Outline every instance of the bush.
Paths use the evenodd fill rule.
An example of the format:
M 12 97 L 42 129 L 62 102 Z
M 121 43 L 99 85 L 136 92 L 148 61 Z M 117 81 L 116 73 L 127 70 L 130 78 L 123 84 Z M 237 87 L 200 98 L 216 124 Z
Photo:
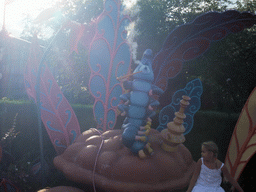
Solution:
M 12 101 L 6 98 L 0 101 L 0 138 L 4 138 L 6 134 L 13 135 L 17 135 L 14 137 L 9 135 L 8 142 L 6 138 L 1 142 L 4 149 L 4 157 L 0 165 L 1 173 L 2 171 L 1 177 L 9 178 L 11 181 L 15 181 L 15 185 L 19 187 L 24 191 L 34 191 L 37 189 L 41 188 L 41 183 L 40 172 L 35 175 L 32 172 L 32 167 L 36 164 L 40 162 L 40 148 L 38 131 L 37 112 L 36 106 L 33 102 L 27 101 Z M 43 126 L 43 140 L 44 158 L 47 166 L 46 170 L 48 174 L 47 181 L 48 186 L 52 186 L 57 183 L 65 181 L 69 183 L 60 172 L 56 170 L 53 164 L 53 159 L 56 155 L 54 148 L 49 138 L 45 128 Z M 92 106 L 82 105 L 74 105 L 72 107 L 78 119 L 82 132 L 97 125 L 96 124 L 93 117 Z

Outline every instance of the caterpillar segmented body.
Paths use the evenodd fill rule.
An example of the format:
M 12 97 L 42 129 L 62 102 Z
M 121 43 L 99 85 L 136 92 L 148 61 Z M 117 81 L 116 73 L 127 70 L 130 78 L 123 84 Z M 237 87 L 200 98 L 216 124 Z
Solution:
M 152 84 L 154 80 L 154 76 L 152 68 L 152 63 L 153 57 L 152 50 L 147 49 L 144 53 L 140 63 L 134 71 L 133 80 L 131 81 L 124 81 L 123 85 L 125 89 L 131 92 L 121 95 L 120 97 L 124 102 L 124 104 L 119 104 L 118 108 L 126 117 L 122 126 L 124 130 L 122 136 L 122 141 L 125 146 L 131 149 L 134 154 L 138 154 L 142 158 L 146 156 L 143 150 L 145 147 L 150 154 L 152 151 L 149 144 L 147 135 L 149 131 L 151 125 L 151 121 L 150 117 L 154 116 L 155 114 L 153 107 L 159 105 L 158 101 L 151 97 L 154 93 L 159 95 L 163 93 L 162 89 Z

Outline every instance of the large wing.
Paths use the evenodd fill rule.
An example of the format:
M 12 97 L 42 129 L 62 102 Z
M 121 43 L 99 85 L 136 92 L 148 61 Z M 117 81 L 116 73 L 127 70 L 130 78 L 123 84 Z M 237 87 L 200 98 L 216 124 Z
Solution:
M 53 145 L 58 154 L 60 154 L 64 151 L 66 147 L 73 143 L 76 138 L 81 134 L 79 124 L 75 114 L 72 108 L 58 86 L 53 76 L 46 63 L 43 63 L 42 70 L 40 77 L 40 101 L 41 119 L 45 127 Z M 36 92 L 38 69 L 39 71 L 39 65 L 42 54 L 42 49 L 41 51 L 37 42 L 36 36 L 33 41 L 29 58 L 25 74 L 24 76 L 25 80 L 25 85 L 28 95 L 33 98 L 34 101 L 37 102 Z
M 29 55 L 25 71 L 24 76 L 24 80 L 26 91 L 29 97 L 36 103 L 36 88 L 35 90 L 36 85 L 36 81 L 38 69 L 39 64 L 43 54 L 43 50 L 40 46 L 37 40 L 37 38 L 35 35 L 32 41 Z
M 161 110 L 159 114 L 159 125 L 157 129 L 160 133 L 162 130 L 167 128 L 167 124 L 173 120 L 175 116 L 175 112 L 179 111 L 180 107 L 180 101 L 182 100 L 182 96 L 185 95 L 190 97 L 192 99 L 189 101 L 190 105 L 185 109 L 185 113 L 186 117 L 184 120 L 184 124 L 185 130 L 184 135 L 190 132 L 193 126 L 194 120 L 194 114 L 199 110 L 201 106 L 201 102 L 200 98 L 203 92 L 203 89 L 202 84 L 200 79 L 194 79 L 188 83 L 184 89 L 181 89 L 175 92 L 172 98 L 172 103 L 168 105 Z
M 90 47 L 89 54 L 89 63 L 91 70 L 91 74 L 89 84 L 90 91 L 95 100 L 93 109 L 95 118 L 97 123 L 97 128 L 104 131 L 112 128 L 115 126 L 117 115 L 117 106 L 120 102 L 119 96 L 123 93 L 122 85 L 116 78 L 129 73 L 132 59 L 129 45 L 125 38 L 127 34 L 125 28 L 130 22 L 130 18 L 121 14 L 121 5 L 120 1 L 107 0 L 105 3 L 105 7 L 103 13 L 99 17 L 97 21 L 96 33 Z
M 70 52 L 71 54 L 74 50 L 77 54 L 79 54 L 78 49 L 78 43 L 81 43 L 88 51 L 91 41 L 95 34 L 95 24 L 94 22 L 90 22 L 92 23 L 86 25 L 84 24 L 80 24 L 76 22 L 69 20 L 65 23 L 65 27 L 72 29 L 70 33 Z
M 90 44 L 95 32 L 95 23 L 93 22 L 87 25 L 76 22 L 69 19 L 64 16 L 63 16 L 61 12 L 55 8 L 49 8 L 44 10 L 35 18 L 33 22 L 39 24 L 44 22 L 50 19 L 54 18 L 55 21 L 61 23 L 62 25 L 62 29 L 66 28 L 71 29 L 70 32 L 70 55 L 74 50 L 78 55 L 78 45 L 79 41 L 87 50 Z
M 153 70 L 154 70 L 155 78 L 154 84 L 165 90 L 167 85 L 168 79 L 173 78 L 181 71 L 183 62 L 191 60 L 201 55 L 207 51 L 211 43 L 222 39 L 231 33 L 236 33 L 241 31 L 252 26 L 256 23 L 256 16 L 249 13 L 241 13 L 234 10 L 230 10 L 222 13 L 212 12 L 204 14 L 198 17 L 192 22 L 178 27 L 170 33 L 164 43 L 163 47 L 154 59 Z
M 256 89 L 255 87 L 248 99 L 241 113 L 237 123 L 230 141 L 229 147 L 226 156 L 225 163 L 230 172 L 232 177 L 237 180 L 240 176 L 246 165 L 249 161 L 252 156 L 256 153 Z
M 1 163 L 2 155 L 2 148 L 0 144 L 0 161 Z

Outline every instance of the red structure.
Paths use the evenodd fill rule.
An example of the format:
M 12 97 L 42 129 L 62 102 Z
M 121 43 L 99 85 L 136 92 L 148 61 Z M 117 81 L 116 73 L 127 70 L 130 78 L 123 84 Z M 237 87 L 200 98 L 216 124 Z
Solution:
M 9 191 L 15 192 L 13 191 L 17 192 L 21 192 L 12 182 L 4 178 L 3 178 L 0 184 L 0 191 L 3 192 L 11 192 Z
M 2 147 L 0 145 L 0 161 L 1 163 L 2 155 Z

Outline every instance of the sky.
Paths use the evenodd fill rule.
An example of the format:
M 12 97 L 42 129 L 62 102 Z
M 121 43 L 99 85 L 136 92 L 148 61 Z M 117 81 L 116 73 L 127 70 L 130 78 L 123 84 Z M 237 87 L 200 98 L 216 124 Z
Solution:
M 32 18 L 36 18 L 41 11 L 48 8 L 52 7 L 58 0 L 14 0 L 14 2 L 6 6 L 6 22 L 5 20 L 6 26 L 6 30 L 12 34 L 14 36 L 18 37 L 21 32 L 23 26 L 22 25 L 22 19 L 24 15 L 29 14 Z M 0 0 L 0 31 L 2 28 L 3 23 L 4 5 L 4 1 L 6 0 Z

